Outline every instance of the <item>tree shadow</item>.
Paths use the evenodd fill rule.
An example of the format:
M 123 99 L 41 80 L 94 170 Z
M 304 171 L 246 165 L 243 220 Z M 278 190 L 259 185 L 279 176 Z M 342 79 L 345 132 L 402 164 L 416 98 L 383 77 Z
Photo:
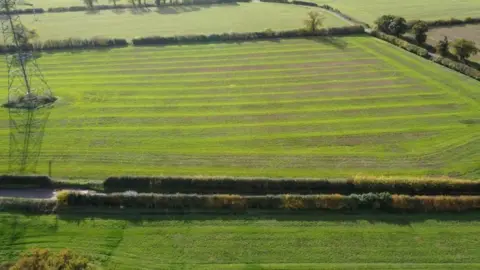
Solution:
M 105 210 L 93 209 L 89 211 L 76 209 L 78 210 L 60 211 L 57 213 L 60 220 L 76 223 L 81 223 L 87 220 L 96 219 L 117 220 L 126 221 L 133 224 L 139 224 L 150 221 L 181 221 L 185 222 L 218 220 L 223 221 L 232 221 L 239 220 L 246 221 L 269 220 L 284 222 L 300 221 L 307 222 L 323 221 L 328 222 L 357 223 L 366 222 L 372 224 L 382 223 L 403 226 L 410 226 L 415 223 L 420 223 L 428 220 L 441 221 L 472 222 L 480 220 L 480 213 L 473 212 L 467 213 L 438 213 L 434 214 L 394 213 L 389 213 L 372 211 L 356 212 L 306 211 L 270 211 L 252 210 L 242 213 L 236 213 L 229 211 L 193 212 L 187 212 L 183 213 L 176 211 L 177 212 L 142 209 L 109 209 Z
M 345 41 L 343 39 L 329 36 L 323 36 L 321 37 L 310 37 L 306 39 L 310 40 L 315 41 L 315 42 L 324 44 L 325 45 L 332 46 L 336 48 L 341 50 L 345 50 L 348 46 L 348 43 Z

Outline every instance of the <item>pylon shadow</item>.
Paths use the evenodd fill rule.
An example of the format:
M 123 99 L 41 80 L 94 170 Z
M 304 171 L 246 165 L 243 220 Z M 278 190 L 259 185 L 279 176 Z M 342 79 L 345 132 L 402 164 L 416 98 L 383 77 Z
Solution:
M 9 173 L 35 173 L 39 158 L 44 135 L 44 130 L 51 111 L 51 106 L 47 106 L 33 109 L 12 108 L 8 109 L 9 113 Z

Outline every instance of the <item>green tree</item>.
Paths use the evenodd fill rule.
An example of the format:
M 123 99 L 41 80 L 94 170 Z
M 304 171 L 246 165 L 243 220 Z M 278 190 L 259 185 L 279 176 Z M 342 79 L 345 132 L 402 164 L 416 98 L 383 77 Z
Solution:
M 405 33 L 408 30 L 408 26 L 405 19 L 402 17 L 396 17 L 389 25 L 389 32 L 393 35 L 394 35 L 398 37 Z
M 312 11 L 311 10 L 308 14 L 308 18 L 304 21 L 307 31 L 311 32 L 315 32 L 320 28 L 323 26 L 324 17 L 318 12 Z
M 390 33 L 389 26 L 391 22 L 395 19 L 395 16 L 393 15 L 384 15 L 380 17 L 374 22 L 378 30 L 386 33 Z
M 455 56 L 457 56 L 459 60 L 463 62 L 468 58 L 478 53 L 480 51 L 479 50 L 476 46 L 475 42 L 469 40 L 463 39 L 458 39 L 453 42 L 451 46 L 452 52 Z
M 376 24 L 377 29 L 388 34 L 399 36 L 403 34 L 408 30 L 408 26 L 405 19 L 402 17 L 400 17 L 392 15 L 383 15 L 375 21 L 375 26 Z
M 427 35 L 426 34 L 429 30 L 428 24 L 426 22 L 422 21 L 417 21 L 412 27 L 412 31 L 415 36 L 415 40 L 416 40 L 418 44 L 423 44 L 425 43 L 427 39 Z
M 46 249 L 34 249 L 24 253 L 8 270 L 43 270 L 60 269 L 83 270 L 87 270 L 94 269 L 87 259 L 78 255 L 67 249 L 61 251 L 57 253 L 53 253 Z
M 83 0 L 84 3 L 88 9 L 93 10 L 94 8 L 94 3 L 96 3 L 99 1 L 97 0 Z
M 445 36 L 444 35 L 444 39 L 437 42 L 436 47 L 436 52 L 442 56 L 448 56 L 449 52 L 449 46 L 450 46 L 448 38 Z

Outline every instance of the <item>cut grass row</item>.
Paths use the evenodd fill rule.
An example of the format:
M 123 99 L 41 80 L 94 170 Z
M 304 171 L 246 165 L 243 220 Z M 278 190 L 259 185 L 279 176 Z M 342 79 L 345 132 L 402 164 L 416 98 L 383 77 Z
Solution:
M 476 269 L 480 263 L 478 215 L 408 215 L 398 216 L 377 214 L 353 215 L 348 216 L 331 214 L 316 217 L 299 215 L 273 216 L 226 216 L 222 217 L 188 216 L 125 216 L 121 219 L 115 216 L 96 217 L 72 216 L 27 216 L 3 213 L 0 217 L 0 261 L 12 260 L 23 250 L 34 247 L 42 247 L 57 250 L 67 247 L 94 258 L 95 262 L 106 269 L 130 269 L 134 268 L 151 269 L 306 269 L 318 268 L 345 269 L 358 269 L 359 265 L 366 269 L 413 269 L 447 269 L 451 268 Z
M 53 176 L 60 178 L 103 178 L 112 174 L 131 174 L 220 175 L 340 177 L 358 174 L 444 174 L 467 175 L 480 165 L 478 143 L 480 130 L 477 124 L 480 92 L 475 81 L 368 37 L 345 37 L 326 40 L 283 40 L 276 43 L 266 42 L 115 49 L 101 52 L 93 51 L 72 54 L 66 53 L 44 54 L 38 60 L 54 92 L 60 98 L 52 110 L 46 129 L 38 171 L 46 174 L 47 160 L 54 160 Z M 0 125 L 2 160 L 8 160 L 8 113 L 2 110 L 0 117 L 4 122 Z M 6 77 L 0 77 L 0 83 L 6 84 Z M 4 172 L 9 162 L 3 162 Z

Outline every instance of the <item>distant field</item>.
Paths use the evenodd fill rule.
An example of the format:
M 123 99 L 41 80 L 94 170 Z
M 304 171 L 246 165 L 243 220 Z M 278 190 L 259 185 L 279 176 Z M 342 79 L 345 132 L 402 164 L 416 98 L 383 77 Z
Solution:
M 96 36 L 126 38 L 130 39 L 139 36 L 150 36 L 155 35 L 166 36 L 196 34 L 206 34 L 232 32 L 247 32 L 262 31 L 269 28 L 275 30 L 290 30 L 304 27 L 304 21 L 311 8 L 307 7 L 273 4 L 269 3 L 245 3 L 229 5 L 227 4 L 219 5 L 166 7 L 158 10 L 153 8 L 148 12 L 137 13 L 128 9 L 119 13 L 109 10 L 93 14 L 81 12 L 51 13 L 34 16 L 30 15 L 21 16 L 22 22 L 29 27 L 37 30 L 41 40 L 54 39 L 62 39 L 71 37 L 90 38 Z M 325 12 L 325 27 L 347 26 L 347 22 Z
M 115 49 L 106 51 L 46 54 L 38 60 L 54 92 L 60 99 L 52 110 L 46 128 L 38 169 L 38 173 L 47 173 L 47 160 L 53 160 L 53 177 L 101 178 L 117 174 L 127 174 L 291 176 L 297 177 L 350 176 L 360 173 L 377 175 L 392 174 L 410 175 L 441 174 L 466 175 L 477 178 L 480 161 L 480 88 L 478 82 L 417 57 L 370 37 L 350 37 L 344 38 L 309 40 L 302 39 L 267 42 Z M 9 142 L 8 113 L 2 109 L 0 116 L 0 171 L 7 171 Z M 7 85 L 5 66 L 0 65 L 0 84 Z
M 457 39 L 463 38 L 474 41 L 477 45 L 478 48 L 480 48 L 480 23 L 475 25 L 469 25 L 452 27 L 438 28 L 431 29 L 428 33 L 428 41 L 431 45 L 435 45 L 439 40 L 443 40 L 444 36 L 448 37 L 450 41 Z M 480 54 L 478 54 L 470 59 L 474 61 L 480 62 Z
M 476 17 L 480 16 L 480 5 L 478 0 L 426 0 L 422 1 L 412 0 L 399 1 L 379 0 L 312 0 L 320 4 L 327 4 L 339 9 L 343 12 L 361 21 L 368 23 L 373 23 L 376 19 L 382 15 L 389 14 L 404 16 L 407 20 L 420 19 L 425 20 L 448 19 L 453 17 L 457 18 Z
M 463 215 L 426 216 L 418 215 L 343 215 L 321 214 L 322 218 L 290 216 L 270 217 L 226 216 L 222 218 L 195 216 L 145 216 L 141 219 L 119 220 L 77 216 L 70 220 L 57 219 L 53 216 L 25 216 L 1 213 L 0 218 L 0 262 L 11 260 L 22 250 L 33 247 L 42 247 L 56 250 L 66 248 L 91 256 L 106 269 L 389 269 L 478 269 L 480 265 L 480 218 L 479 214 Z

